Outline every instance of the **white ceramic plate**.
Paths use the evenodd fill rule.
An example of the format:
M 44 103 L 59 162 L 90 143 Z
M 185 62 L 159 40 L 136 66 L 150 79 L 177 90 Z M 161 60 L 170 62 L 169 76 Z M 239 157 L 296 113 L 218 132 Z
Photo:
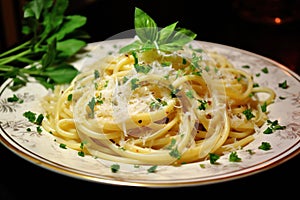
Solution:
M 300 76 L 275 61 L 253 53 L 235 48 L 214 43 L 195 41 L 195 44 L 207 49 L 216 51 L 226 56 L 238 69 L 245 65 L 250 65 L 249 69 L 243 69 L 253 74 L 256 83 L 273 88 L 277 95 L 275 103 L 268 107 L 270 120 L 278 120 L 281 125 L 286 126 L 286 130 L 278 130 L 271 134 L 262 134 L 267 125 L 263 126 L 259 132 L 258 137 L 244 149 L 250 149 L 255 153 L 250 155 L 246 150 L 239 150 L 238 155 L 242 158 L 242 162 L 229 162 L 227 154 L 218 159 L 219 165 L 213 165 L 206 161 L 183 165 L 179 167 L 169 166 L 158 167 L 155 173 L 147 173 L 148 166 L 136 168 L 132 165 L 125 163 L 117 173 L 111 173 L 110 162 L 88 156 L 82 157 L 77 155 L 77 151 L 70 149 L 63 149 L 54 141 L 54 137 L 47 132 L 37 133 L 35 128 L 23 115 L 24 111 L 42 112 L 38 100 L 48 92 L 41 85 L 33 82 L 15 92 L 11 91 L 8 87 L 12 80 L 8 80 L 0 87 L 0 121 L 1 125 L 0 138 L 3 145 L 26 160 L 49 170 L 65 175 L 89 181 L 119 185 L 155 187 L 179 187 L 200 185 L 226 181 L 251 175 L 271 168 L 284 162 L 300 153 Z M 89 44 L 87 48 L 88 52 L 73 64 L 80 69 L 84 65 L 89 65 L 106 55 L 117 52 L 120 47 L 131 42 L 131 38 L 121 40 L 111 40 Z M 7 97 L 13 97 L 13 93 L 25 100 L 22 104 L 8 102 Z M 262 141 L 270 142 L 272 150 L 264 151 L 257 148 Z M 286 80 L 289 87 L 285 89 L 281 88 L 278 84 Z M 267 74 L 261 71 L 265 68 L 269 69 Z M 26 131 L 27 127 L 31 127 L 31 132 Z M 285 97 L 285 99 L 278 98 Z

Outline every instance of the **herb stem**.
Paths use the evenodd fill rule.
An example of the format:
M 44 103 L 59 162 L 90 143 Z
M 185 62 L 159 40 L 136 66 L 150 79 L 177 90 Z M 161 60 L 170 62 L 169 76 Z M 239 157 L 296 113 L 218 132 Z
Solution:
M 18 54 L 14 55 L 4 58 L 0 59 L 0 65 L 4 65 L 5 64 L 13 61 L 18 59 L 19 58 L 20 58 L 27 54 L 31 53 L 31 49 L 28 49 Z
M 25 42 L 22 44 L 16 47 L 6 51 L 7 52 L 5 52 L 1 54 L 0 53 L 0 57 L 2 57 L 12 53 L 19 50 L 24 48 L 31 43 L 29 42 L 31 41 L 26 41 L 28 42 Z

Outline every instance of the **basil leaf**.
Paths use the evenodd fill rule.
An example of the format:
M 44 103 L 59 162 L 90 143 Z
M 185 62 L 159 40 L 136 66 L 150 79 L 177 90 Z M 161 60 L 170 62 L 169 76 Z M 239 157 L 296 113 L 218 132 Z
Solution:
M 64 19 L 66 19 L 66 21 L 63 25 L 57 32 L 57 33 L 51 36 L 48 40 L 50 40 L 56 37 L 58 41 L 63 39 L 65 36 L 66 35 L 72 32 L 76 29 L 84 25 L 86 22 L 87 21 L 86 17 L 81 16 L 77 15 L 72 15 L 74 16 L 68 16 Z
M 24 18 L 33 17 L 38 20 L 40 19 L 41 14 L 43 10 L 48 8 L 52 6 L 53 1 L 51 0 L 37 0 L 29 2 L 28 3 L 24 5 Z
M 137 35 L 142 42 L 147 42 L 148 40 L 152 42 L 156 40 L 158 36 L 158 28 L 154 20 L 148 15 L 140 9 L 136 7 L 135 12 L 135 22 L 134 20 L 135 30 Z
M 45 29 L 43 33 L 41 34 L 41 38 L 44 39 L 48 37 L 50 33 L 54 33 L 53 34 L 58 30 L 60 26 L 64 21 L 64 13 L 68 5 L 68 1 L 66 0 L 59 0 L 58 2 L 57 0 L 51 10 L 49 10 L 45 11 L 44 15 L 44 19 L 42 23 L 44 25 Z M 49 43 L 53 40 L 48 39 L 48 43 Z
M 45 70 L 45 75 L 46 75 L 51 79 L 57 84 L 63 84 L 71 82 L 75 76 L 79 73 L 77 69 L 76 69 L 71 65 L 64 63 L 63 64 L 53 67 L 48 67 L 46 71 Z
M 178 22 L 176 22 L 164 28 L 159 31 L 159 44 L 165 44 L 169 42 L 170 38 L 174 32 L 175 29 Z
M 82 41 L 83 40 L 73 39 L 69 39 L 57 43 L 57 50 L 60 51 L 58 55 L 58 57 L 70 57 L 76 53 L 82 48 L 86 45 L 86 42 Z
M 174 51 L 182 49 L 183 46 L 189 42 L 191 42 L 196 36 L 196 34 L 189 30 L 185 29 L 178 29 L 178 31 L 173 33 L 175 33 L 175 35 L 167 42 L 169 43 L 161 44 L 159 45 L 160 49 L 160 50 L 165 51 Z

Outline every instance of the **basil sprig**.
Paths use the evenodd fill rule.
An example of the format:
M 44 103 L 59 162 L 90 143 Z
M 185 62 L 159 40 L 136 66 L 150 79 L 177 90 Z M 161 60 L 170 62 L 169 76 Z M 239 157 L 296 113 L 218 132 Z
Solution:
M 155 49 L 166 52 L 170 52 L 182 49 L 184 45 L 190 42 L 196 38 L 197 34 L 196 34 L 190 30 L 184 28 L 176 27 L 178 22 L 173 23 L 161 29 L 159 29 L 155 21 L 146 13 L 139 8 L 135 8 L 135 15 L 134 22 L 136 35 L 138 39 L 132 43 L 121 48 L 119 52 L 123 53 L 135 51 L 145 51 Z

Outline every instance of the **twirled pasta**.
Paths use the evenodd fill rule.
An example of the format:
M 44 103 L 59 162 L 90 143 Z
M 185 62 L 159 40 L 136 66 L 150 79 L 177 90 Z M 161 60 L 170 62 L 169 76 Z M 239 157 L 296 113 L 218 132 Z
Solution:
M 43 128 L 56 136 L 57 143 L 63 143 L 68 147 L 104 159 L 119 162 L 136 164 L 175 165 L 200 161 L 208 158 L 209 153 L 221 154 L 241 148 L 254 140 L 255 127 L 261 127 L 267 119 L 267 113 L 262 110 L 262 106 L 271 104 L 276 96 L 272 89 L 263 87 L 254 87 L 253 76 L 242 70 L 235 68 L 224 56 L 217 53 L 204 51 L 198 52 L 190 48 L 186 47 L 178 52 L 165 53 L 154 50 L 142 52 L 134 52 L 130 54 L 120 54 L 108 56 L 93 65 L 87 67 L 67 86 L 56 86 L 54 92 L 47 95 L 42 102 L 47 117 L 43 121 Z M 269 96 L 263 100 L 258 97 L 257 93 L 265 93 Z

